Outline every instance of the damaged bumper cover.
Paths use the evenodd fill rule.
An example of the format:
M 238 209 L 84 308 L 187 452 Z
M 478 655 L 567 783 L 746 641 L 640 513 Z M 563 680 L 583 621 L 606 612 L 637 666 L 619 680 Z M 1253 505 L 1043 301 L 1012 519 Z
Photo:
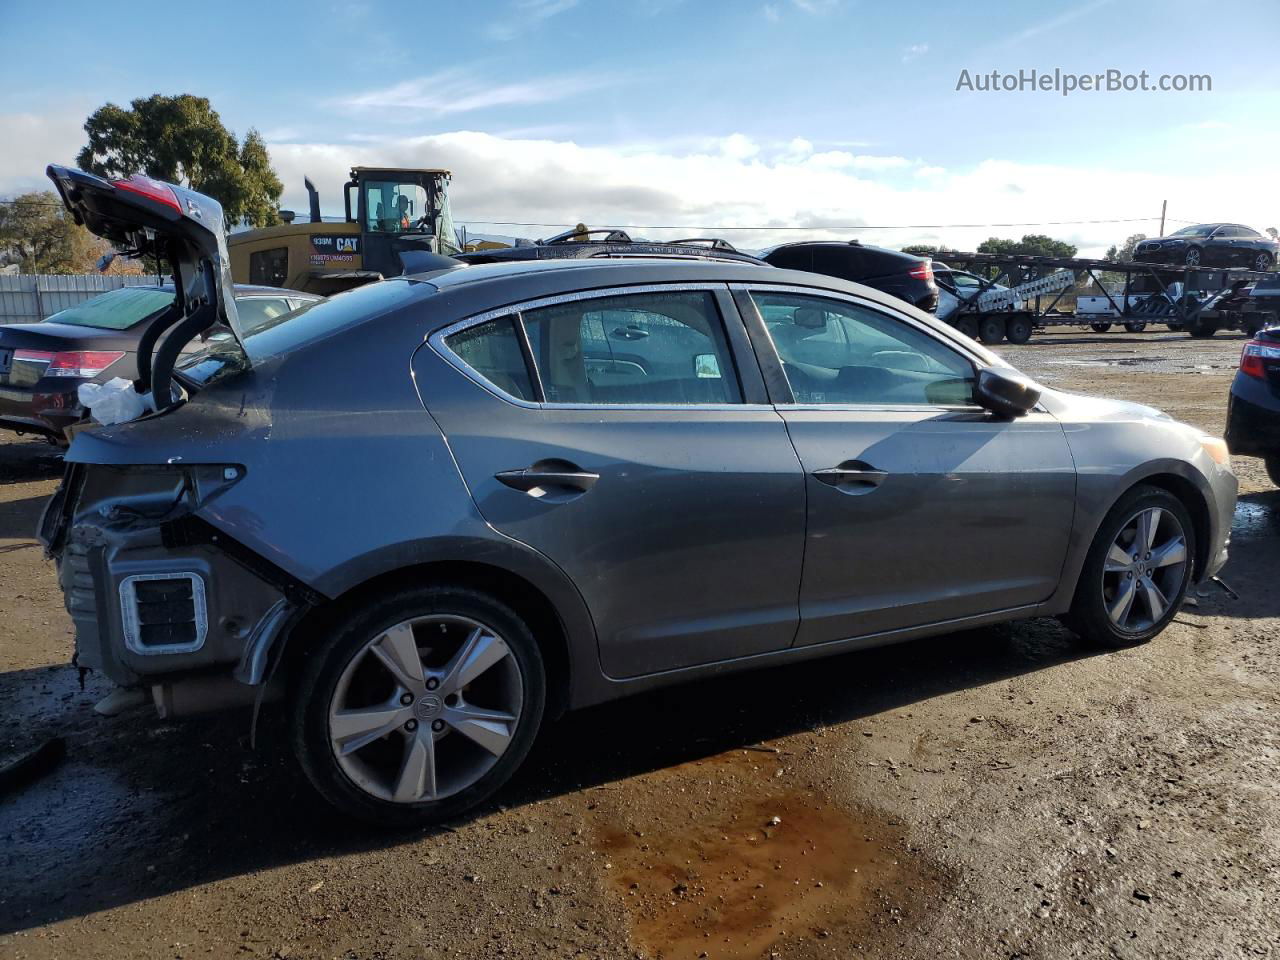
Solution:
M 119 466 L 69 462 L 65 479 L 41 518 L 39 537 L 56 563 L 66 606 L 75 624 L 77 665 L 98 670 L 123 687 L 200 674 L 230 675 L 246 686 L 260 686 L 268 676 L 272 646 L 292 620 L 322 598 L 199 517 L 197 512 L 244 477 L 239 465 L 193 465 Z

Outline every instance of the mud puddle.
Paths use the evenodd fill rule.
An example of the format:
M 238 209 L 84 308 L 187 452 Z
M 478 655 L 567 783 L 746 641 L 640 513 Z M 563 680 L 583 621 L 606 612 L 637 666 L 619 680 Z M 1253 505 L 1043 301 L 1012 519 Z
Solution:
M 633 946 L 644 955 L 664 960 L 761 958 L 780 952 L 789 957 L 846 952 L 877 936 L 876 927 L 898 927 L 938 879 L 936 873 L 901 847 L 900 832 L 876 816 L 840 808 L 791 768 L 790 754 L 737 750 L 642 777 L 629 785 L 627 806 L 599 805 L 595 839 L 609 885 L 622 902 Z M 646 802 L 637 796 L 652 791 L 662 796 L 659 802 Z

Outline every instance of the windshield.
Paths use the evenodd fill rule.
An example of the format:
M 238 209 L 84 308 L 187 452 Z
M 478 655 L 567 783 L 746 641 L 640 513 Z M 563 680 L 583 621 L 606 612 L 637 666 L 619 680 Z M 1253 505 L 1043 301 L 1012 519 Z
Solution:
M 371 232 L 385 232 L 389 233 L 408 232 L 422 217 L 430 215 L 427 193 L 424 187 L 417 183 L 386 181 L 366 181 L 364 185 L 366 196 L 366 229 Z
M 126 287 L 107 292 L 54 314 L 42 321 L 48 323 L 59 323 L 110 330 L 124 330 L 163 310 L 173 302 L 174 291 L 150 287 Z
M 1183 228 L 1170 235 L 1172 236 L 1207 237 L 1216 229 L 1216 225 L 1196 225 Z

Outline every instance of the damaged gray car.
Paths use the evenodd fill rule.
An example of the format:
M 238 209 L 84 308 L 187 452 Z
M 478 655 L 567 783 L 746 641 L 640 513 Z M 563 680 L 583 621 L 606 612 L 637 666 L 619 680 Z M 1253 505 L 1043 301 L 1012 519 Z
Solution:
M 180 295 L 162 323 L 188 336 L 221 319 L 236 334 L 179 366 L 157 331 L 135 387 L 152 411 L 132 421 L 83 430 L 69 449 L 65 479 L 40 524 L 75 622 L 78 661 L 126 687 L 150 689 L 163 712 L 177 714 L 283 696 L 302 769 L 327 800 L 356 817 L 395 825 L 453 817 L 496 791 L 519 766 L 547 717 L 642 690 L 738 669 L 759 668 L 1019 618 L 1060 615 L 1087 640 L 1114 647 L 1149 641 L 1169 623 L 1188 589 L 1223 565 L 1237 486 L 1222 442 L 1145 407 L 1040 389 L 995 355 L 927 315 L 875 290 L 823 276 L 708 258 L 617 258 L 461 266 L 375 283 L 318 303 L 242 336 L 228 292 L 220 218 L 210 200 L 163 184 L 109 183 L 76 170 L 49 169 L 74 219 L 131 251 L 161 255 L 173 265 Z

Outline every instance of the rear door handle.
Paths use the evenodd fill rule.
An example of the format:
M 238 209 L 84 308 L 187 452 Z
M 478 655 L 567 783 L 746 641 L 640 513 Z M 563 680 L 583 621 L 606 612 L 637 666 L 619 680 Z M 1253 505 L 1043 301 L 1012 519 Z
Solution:
M 879 470 L 861 461 L 847 461 L 835 467 L 813 471 L 813 476 L 820 481 L 836 488 L 846 490 L 866 490 L 880 485 L 889 475 L 886 471 Z
M 538 462 L 527 468 L 497 472 L 494 477 L 505 485 L 534 497 L 554 502 L 574 498 L 591 490 L 599 479 L 599 474 L 583 470 L 574 464 L 558 460 Z

